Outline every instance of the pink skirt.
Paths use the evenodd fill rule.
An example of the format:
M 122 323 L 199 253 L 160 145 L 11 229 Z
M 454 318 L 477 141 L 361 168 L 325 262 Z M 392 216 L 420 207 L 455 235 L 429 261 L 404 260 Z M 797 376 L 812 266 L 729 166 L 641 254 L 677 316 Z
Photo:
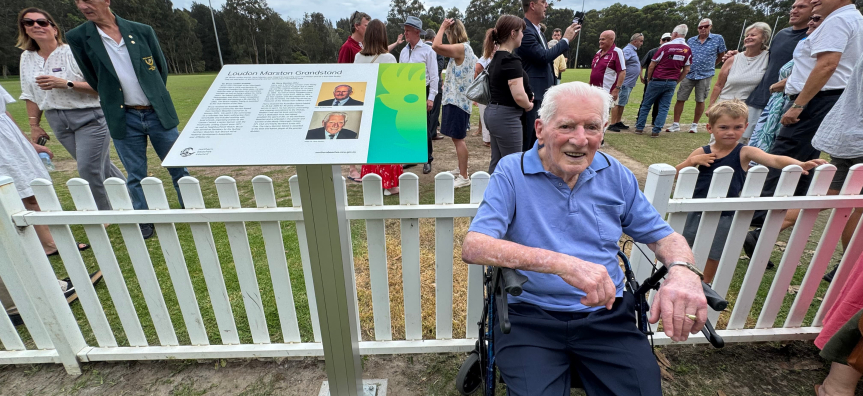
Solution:
M 835 303 L 825 316 L 823 323 L 823 328 L 819 335 L 815 341 L 815 345 L 822 350 L 824 346 L 835 333 L 853 316 L 863 308 L 863 255 L 856 262 L 848 279 Z

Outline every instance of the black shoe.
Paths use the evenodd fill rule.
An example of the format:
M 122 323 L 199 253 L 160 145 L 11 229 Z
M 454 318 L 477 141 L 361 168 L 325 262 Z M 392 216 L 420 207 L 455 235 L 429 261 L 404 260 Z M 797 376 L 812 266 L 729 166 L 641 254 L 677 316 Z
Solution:
M 428 162 L 423 165 L 423 169 L 422 170 L 423 174 L 427 174 L 431 172 L 431 164 L 432 163 Z
M 154 225 L 151 223 L 145 223 L 143 224 L 139 224 L 140 229 L 143 237 L 145 240 L 151 238 L 154 234 Z
M 613 124 L 606 129 L 609 131 L 618 132 L 622 131 L 621 130 L 618 124 Z
M 68 304 L 70 304 L 78 299 L 77 292 L 70 278 L 66 278 L 61 280 L 67 283 L 65 292 L 63 292 L 65 297 Z
M 617 125 L 618 128 L 626 130 L 630 129 L 630 127 L 626 125 L 621 122 L 618 122 Z
M 16 313 L 17 314 L 9 314 L 8 316 L 12 323 L 15 327 L 23 325 L 23 321 L 20 314 Z
M 745 254 L 751 259 L 753 255 L 755 247 L 757 243 L 760 236 L 761 228 L 756 228 L 756 229 L 749 231 L 746 236 L 743 247 Z M 770 260 L 768 260 L 766 269 L 771 269 L 775 267 L 775 264 Z
M 406 169 L 411 168 L 416 166 L 416 164 L 405 164 L 401 166 L 403 167 L 401 168 Z
M 823 280 L 829 282 L 827 283 L 831 283 L 834 278 L 838 269 L 838 265 L 835 267 L 829 272 L 822 277 Z

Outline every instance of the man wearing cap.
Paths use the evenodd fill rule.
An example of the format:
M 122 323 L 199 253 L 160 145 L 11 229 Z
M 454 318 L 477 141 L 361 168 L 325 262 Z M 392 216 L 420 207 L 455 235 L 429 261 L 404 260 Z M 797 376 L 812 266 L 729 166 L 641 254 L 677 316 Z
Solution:
M 641 60 L 641 68 L 642 70 L 640 80 L 645 86 L 643 92 L 642 103 L 644 102 L 644 98 L 647 91 L 648 80 L 647 79 L 647 71 L 650 65 L 652 58 L 660 47 L 657 47 L 650 50 Z M 655 123 L 659 108 L 659 103 L 657 100 L 652 107 L 651 114 L 651 126 Z M 671 41 L 671 33 L 664 33 L 661 37 L 660 46 L 665 44 Z
M 437 133 L 440 121 L 440 112 L 442 104 L 442 79 L 439 74 L 446 68 L 448 62 L 448 58 L 436 53 L 436 60 L 438 68 L 438 92 L 434 100 L 434 105 L 431 113 L 429 116 L 432 123 L 431 127 L 432 133 L 432 140 L 440 140 L 444 138 L 442 134 Z M 426 45 L 431 47 L 436 35 L 435 31 L 432 29 L 427 29 L 421 35 L 423 38 Z
M 115 15 L 110 8 L 111 0 L 75 1 L 78 8 L 88 21 L 69 31 L 66 36 L 69 45 L 87 83 L 98 91 L 105 118 L 117 152 L 128 175 L 127 185 L 134 209 L 145 210 L 149 208 L 139 181 L 148 176 L 147 159 L 147 144 L 148 138 L 160 159 L 164 159 L 179 136 L 177 127 L 179 120 L 166 85 L 168 73 L 168 65 L 152 27 L 139 23 L 125 20 Z M 183 203 L 178 184 L 179 179 L 190 174 L 185 168 L 168 168 L 182 208 Z M 154 224 L 139 224 L 145 240 L 154 234 Z
M 420 35 L 422 31 L 422 22 L 418 17 L 412 16 L 408 16 L 405 22 L 401 24 L 404 28 L 404 37 L 407 43 L 400 53 L 399 63 L 424 63 L 426 72 L 427 137 L 428 147 L 428 159 L 423 168 L 423 173 L 427 174 L 431 172 L 431 163 L 433 160 L 433 152 L 432 139 L 436 133 L 436 129 L 432 129 L 432 114 L 434 106 L 435 97 L 439 91 L 439 74 L 436 54 L 431 47 L 422 41 Z

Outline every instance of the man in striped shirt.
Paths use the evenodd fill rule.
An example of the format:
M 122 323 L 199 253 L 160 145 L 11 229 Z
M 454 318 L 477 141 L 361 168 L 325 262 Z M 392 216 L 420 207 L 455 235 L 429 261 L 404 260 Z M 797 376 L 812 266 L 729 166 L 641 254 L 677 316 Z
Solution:
M 599 43 L 599 50 L 595 55 L 592 62 L 592 69 L 590 77 L 590 84 L 601 88 L 612 95 L 613 99 L 617 100 L 620 89 L 626 74 L 625 69 L 625 64 L 623 51 L 614 45 L 615 37 L 615 32 L 608 30 L 601 33 Z

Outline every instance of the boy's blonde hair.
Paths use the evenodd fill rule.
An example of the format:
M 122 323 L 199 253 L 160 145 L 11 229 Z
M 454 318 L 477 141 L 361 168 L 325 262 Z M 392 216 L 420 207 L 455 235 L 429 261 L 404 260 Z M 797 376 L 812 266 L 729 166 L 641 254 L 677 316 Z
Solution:
M 733 119 L 743 118 L 744 119 L 748 119 L 748 107 L 743 101 L 736 99 L 724 101 L 715 104 L 708 109 L 709 114 L 708 121 L 712 126 L 721 116 L 726 116 Z

